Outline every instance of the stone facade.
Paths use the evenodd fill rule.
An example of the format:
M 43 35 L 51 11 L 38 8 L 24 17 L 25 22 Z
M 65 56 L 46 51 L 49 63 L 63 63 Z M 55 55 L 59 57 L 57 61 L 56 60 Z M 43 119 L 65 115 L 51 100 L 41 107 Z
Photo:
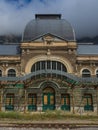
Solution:
M 97 84 L 84 84 L 77 82 L 65 73 L 67 73 L 70 75 L 74 75 L 76 78 L 84 76 L 82 74 L 84 69 L 89 70 L 91 78 L 92 77 L 96 77 L 96 73 L 98 68 L 98 55 L 79 55 L 77 51 L 78 47 L 78 46 L 75 40 L 71 41 L 72 40 L 64 40 L 64 39 L 49 33 L 46 34 L 42 35 L 34 40 L 23 42 L 19 44 L 20 51 L 19 55 L 12 55 L 8 56 L 4 55 L 0 55 L 0 69 L 2 73 L 0 79 L 0 93 L 1 97 L 0 100 L 1 104 L 0 106 L 0 110 L 5 111 L 5 110 L 26 111 L 34 111 L 55 110 L 60 110 L 69 111 L 75 113 L 85 113 L 89 111 L 98 114 L 98 93 Z M 13 77 L 13 73 L 14 75 L 15 73 L 14 78 Z M 11 74 L 10 72 L 9 70 L 11 70 Z M 85 73 L 83 74 L 87 74 L 89 73 Z

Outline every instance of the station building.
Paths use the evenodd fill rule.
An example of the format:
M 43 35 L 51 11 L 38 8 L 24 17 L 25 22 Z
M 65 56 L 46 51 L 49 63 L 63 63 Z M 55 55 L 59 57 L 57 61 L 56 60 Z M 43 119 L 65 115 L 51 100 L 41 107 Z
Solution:
M 81 111 L 85 113 L 89 111 L 90 112 L 98 114 L 98 71 L 98 45 L 88 44 L 80 44 L 76 42 L 75 33 L 73 28 L 69 22 L 64 19 L 62 19 L 60 14 L 36 14 L 34 19 L 29 22 L 26 26 L 24 30 L 22 38 L 22 42 L 18 44 L 14 43 L 8 43 L 0 44 L 0 110 L 3 111 L 34 111 L 57 110 L 62 110 L 71 112 L 76 113 Z

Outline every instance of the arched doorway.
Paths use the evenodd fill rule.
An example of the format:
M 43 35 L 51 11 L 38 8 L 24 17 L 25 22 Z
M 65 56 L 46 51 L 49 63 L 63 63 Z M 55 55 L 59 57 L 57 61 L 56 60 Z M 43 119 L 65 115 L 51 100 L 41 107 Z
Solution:
M 44 89 L 43 90 L 42 102 L 43 104 L 43 111 L 48 110 L 54 110 L 55 108 L 55 91 L 52 87 L 48 86 Z

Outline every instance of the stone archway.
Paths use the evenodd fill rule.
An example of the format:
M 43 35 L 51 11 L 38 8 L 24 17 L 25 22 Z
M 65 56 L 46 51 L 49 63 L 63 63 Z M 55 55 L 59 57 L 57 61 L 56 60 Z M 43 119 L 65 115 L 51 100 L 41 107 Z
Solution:
M 30 59 L 27 63 L 25 68 L 25 72 L 26 74 L 31 73 L 31 71 L 32 65 L 39 61 L 47 61 L 45 60 L 56 61 L 61 62 L 63 65 L 64 63 L 64 65 L 67 69 L 68 73 L 73 73 L 73 67 L 71 63 L 67 58 L 59 56 L 48 56 L 50 57 L 43 55 L 38 55 L 40 56 L 36 56 Z
M 45 81 L 41 83 L 39 87 L 41 89 L 42 95 L 42 109 L 43 111 L 48 110 L 55 110 L 56 108 L 56 94 L 59 89 L 60 89 L 58 84 L 56 82 L 52 81 Z

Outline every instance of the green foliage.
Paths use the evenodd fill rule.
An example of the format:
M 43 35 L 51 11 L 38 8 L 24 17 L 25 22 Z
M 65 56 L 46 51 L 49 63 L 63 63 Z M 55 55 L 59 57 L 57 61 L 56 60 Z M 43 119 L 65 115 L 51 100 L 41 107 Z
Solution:
M 51 120 L 49 121 L 56 120 L 67 120 L 65 119 L 76 120 L 74 119 L 79 120 L 77 119 L 82 120 L 98 120 L 98 116 L 90 115 L 81 115 L 83 116 L 79 115 L 71 114 L 71 113 L 60 110 L 58 110 L 52 111 L 48 110 L 44 112 L 28 112 L 24 113 L 16 112 L 0 112 L 0 120 L 5 119 L 12 120 L 10 119 L 25 121 L 30 121 L 28 120 L 33 121 L 46 121 Z

